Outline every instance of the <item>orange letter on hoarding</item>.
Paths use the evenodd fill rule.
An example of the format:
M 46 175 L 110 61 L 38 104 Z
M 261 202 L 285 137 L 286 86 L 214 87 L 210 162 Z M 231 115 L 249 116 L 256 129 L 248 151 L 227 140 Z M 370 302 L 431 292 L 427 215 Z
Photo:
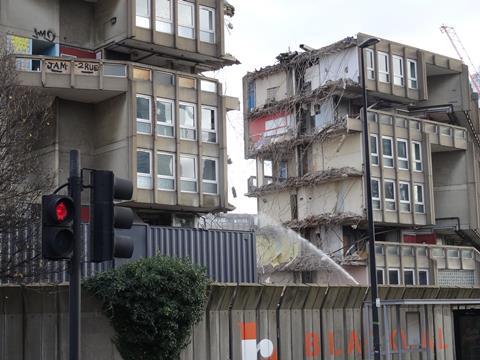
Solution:
M 348 354 L 350 355 L 354 353 L 354 351 L 355 351 L 360 354 L 362 353 L 362 350 L 360 341 L 355 330 L 352 330 L 348 342 Z
M 314 357 L 320 355 L 320 340 L 318 334 L 317 334 L 313 332 L 310 332 L 305 334 L 305 353 L 306 357 Z
M 334 334 L 332 331 L 328 331 L 329 349 L 329 354 L 334 356 L 338 356 L 342 355 L 342 349 L 335 349 L 334 338 Z

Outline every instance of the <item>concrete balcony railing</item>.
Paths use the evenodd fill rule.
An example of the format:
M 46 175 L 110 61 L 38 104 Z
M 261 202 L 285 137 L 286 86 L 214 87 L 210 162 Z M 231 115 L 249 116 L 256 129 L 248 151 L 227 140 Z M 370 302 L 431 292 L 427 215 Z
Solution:
M 427 134 L 430 143 L 447 147 L 459 149 L 467 149 L 467 130 L 462 127 L 408 116 L 400 115 L 382 111 L 374 110 L 376 111 L 369 111 L 368 117 L 370 125 L 369 126 L 371 133 L 378 133 L 377 126 L 387 126 L 398 128 L 397 133 L 402 133 L 402 128 L 406 134 L 408 129 L 412 133 L 417 132 Z M 360 118 L 347 117 L 347 130 L 352 131 L 362 131 L 362 124 Z
M 48 88 L 50 93 L 58 96 L 80 101 L 91 102 L 101 101 L 105 99 L 127 91 L 128 87 L 128 66 L 124 63 L 116 61 L 110 61 L 90 59 L 75 59 L 56 57 L 49 57 L 30 55 L 16 55 L 16 66 L 18 77 L 20 84 L 26 86 Z M 72 89 L 79 90 L 88 90 L 83 92 L 75 91 L 73 93 Z
M 465 246 L 450 246 L 385 242 L 376 242 L 377 277 L 380 283 L 387 285 L 417 285 L 424 286 L 428 285 L 443 286 L 466 286 L 479 287 L 480 253 L 476 248 Z

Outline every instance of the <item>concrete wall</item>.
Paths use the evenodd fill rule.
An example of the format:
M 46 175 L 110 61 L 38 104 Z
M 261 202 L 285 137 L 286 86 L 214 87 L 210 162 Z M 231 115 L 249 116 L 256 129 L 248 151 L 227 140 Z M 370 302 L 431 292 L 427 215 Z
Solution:
M 428 100 L 419 102 L 419 106 L 452 105 L 455 112 L 456 111 L 465 111 L 470 109 L 470 86 L 468 78 L 468 71 L 466 67 L 463 68 L 465 72 L 461 73 L 449 74 L 443 75 L 427 76 L 427 80 Z
M 291 211 L 290 192 L 287 191 L 279 193 L 267 194 L 263 196 L 259 199 L 258 204 L 258 214 L 265 215 L 273 220 L 278 223 L 283 223 L 292 220 Z
M 363 165 L 362 144 L 361 133 L 351 133 L 353 134 L 344 135 L 330 139 L 324 142 L 316 142 L 311 145 L 312 161 L 312 172 L 316 172 L 334 168 L 351 167 L 361 170 Z
M 104 0 L 95 2 L 94 7 L 94 14 L 95 34 L 94 39 L 95 47 L 100 47 L 112 41 L 121 39 L 122 38 L 126 38 L 128 30 L 129 19 L 128 18 L 130 1 L 126 0 Z M 115 23 L 110 22 L 113 18 L 117 19 Z M 130 21 L 134 21 L 132 18 Z
M 255 108 L 261 108 L 267 101 L 267 89 L 272 88 L 279 87 L 275 97 L 276 101 L 282 100 L 292 95 L 293 94 L 288 92 L 288 88 L 287 81 L 293 81 L 289 79 L 286 72 L 278 72 L 265 77 L 260 78 L 255 80 Z
M 94 4 L 90 2 L 74 0 L 60 0 L 60 7 L 59 19 L 60 23 L 60 43 L 87 49 L 94 49 Z

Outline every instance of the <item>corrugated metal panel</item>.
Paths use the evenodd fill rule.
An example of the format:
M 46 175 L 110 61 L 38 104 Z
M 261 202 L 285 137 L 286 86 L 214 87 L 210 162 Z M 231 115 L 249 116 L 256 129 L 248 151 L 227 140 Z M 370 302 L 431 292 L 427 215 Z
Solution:
M 159 254 L 180 258 L 190 258 L 192 262 L 206 267 L 210 278 L 217 282 L 251 283 L 257 281 L 255 241 L 255 236 L 253 232 L 214 230 L 162 227 L 152 227 L 145 225 L 135 225 L 131 230 L 120 230 L 120 234 L 132 236 L 135 240 L 134 253 L 131 260 L 117 259 L 113 262 L 95 263 L 88 262 L 90 256 L 88 244 L 89 232 L 89 224 L 82 224 L 82 230 L 83 252 L 82 257 L 82 278 L 89 277 L 97 273 L 123 264 L 130 261 Z M 24 243 L 28 240 L 32 243 L 39 241 L 39 229 L 32 227 L 31 229 L 7 235 L 0 236 L 0 270 L 13 258 L 21 265 L 17 270 L 20 275 L 15 280 L 0 273 L 0 283 L 37 282 L 60 283 L 69 281 L 67 261 L 52 262 L 41 259 L 38 246 L 31 246 L 30 250 L 16 251 L 15 244 Z

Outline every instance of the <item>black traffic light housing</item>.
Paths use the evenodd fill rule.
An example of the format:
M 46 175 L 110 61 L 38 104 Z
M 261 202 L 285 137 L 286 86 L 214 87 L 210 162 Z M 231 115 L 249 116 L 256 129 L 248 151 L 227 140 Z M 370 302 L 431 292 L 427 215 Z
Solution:
M 122 236 L 115 234 L 115 228 L 122 229 L 127 229 L 131 228 L 133 221 L 133 213 L 132 209 L 115 205 L 113 200 L 130 200 L 133 193 L 133 185 L 131 181 L 115 177 L 112 171 L 97 170 L 93 170 L 91 174 L 91 233 L 90 241 L 91 251 L 91 261 L 95 262 L 99 262 L 111 260 L 115 257 L 124 258 L 130 258 L 133 253 L 133 239 L 127 236 Z
M 42 257 L 49 260 L 57 260 L 68 259 L 72 256 L 74 240 L 73 227 L 74 206 L 73 199 L 68 196 L 52 194 L 54 195 L 46 195 L 42 197 Z

